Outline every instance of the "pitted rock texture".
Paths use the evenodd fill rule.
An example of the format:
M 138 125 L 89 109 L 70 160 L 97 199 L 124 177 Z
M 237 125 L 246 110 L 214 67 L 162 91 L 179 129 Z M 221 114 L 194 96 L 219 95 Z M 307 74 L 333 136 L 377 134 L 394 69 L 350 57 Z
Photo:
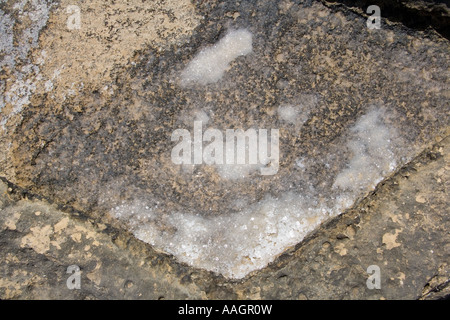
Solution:
M 309 231 L 362 201 L 370 201 L 376 184 L 406 165 L 426 148 L 448 135 L 449 65 L 449 41 L 433 31 L 418 31 L 384 19 L 381 30 L 367 30 L 365 14 L 326 2 L 265 1 L 223 2 L 153 2 L 147 6 L 137 1 L 128 6 L 95 1 L 81 3 L 81 29 L 67 30 L 67 3 L 8 1 L 1 3 L 2 26 L 7 32 L 2 36 L 1 111 L 0 144 L 3 151 L 0 157 L 0 175 L 16 186 L 58 205 L 80 212 L 95 225 L 90 232 L 85 225 L 70 228 L 70 240 L 90 248 L 97 247 L 82 241 L 96 238 L 96 223 L 106 226 L 161 259 L 163 274 L 167 265 L 176 270 L 161 297 L 184 297 L 323 297 L 323 289 L 282 294 L 268 284 L 250 292 L 222 278 L 178 263 L 185 262 L 234 277 L 229 265 L 211 267 L 185 259 L 169 249 L 172 243 L 157 243 L 158 233 L 178 239 L 177 232 L 186 215 L 198 215 L 202 221 L 237 214 L 247 208 L 254 208 L 267 199 L 282 199 L 287 193 L 307 198 L 303 205 L 324 214 L 312 216 Z M 280 166 L 277 175 L 265 177 L 252 173 L 245 179 L 226 179 L 216 166 L 175 167 L 170 158 L 171 134 L 177 128 L 192 130 L 193 121 L 199 117 L 208 121 L 207 125 L 223 130 L 230 128 L 280 128 Z M 220 80 L 214 84 L 183 86 L 180 79 L 182 72 L 199 51 L 215 44 L 230 30 L 244 28 L 253 34 L 253 52 L 232 61 Z M 8 211 L 4 230 L 26 233 L 17 246 L 43 256 L 64 245 L 58 238 L 62 212 L 52 211 L 51 217 L 42 216 L 21 231 L 13 228 L 23 215 Z M 284 250 L 302 240 L 305 234 L 297 234 L 292 241 L 277 247 L 263 264 L 254 262 L 258 255 L 244 257 L 254 266 L 239 273 L 240 277 L 273 261 L 273 265 L 260 274 L 282 268 L 285 255 L 279 257 Z M 382 234 L 378 257 L 402 249 L 399 240 L 405 233 L 404 221 L 398 220 L 398 226 Z M 191 272 L 213 289 L 180 287 L 180 294 L 169 290 Z M 371 140 L 362 122 L 377 128 L 371 133 L 386 140 L 386 145 L 368 151 Z M 361 163 L 368 168 L 384 167 L 373 175 L 348 184 L 348 179 L 357 179 L 365 170 L 350 171 Z M 351 255 L 352 251 L 342 240 L 332 249 L 342 260 Z M 357 297 L 363 295 L 354 285 L 332 297 Z M 447 265 L 432 264 L 431 270 L 441 270 L 437 278 L 428 271 L 419 275 L 442 280 Z M 417 298 L 420 285 L 415 282 L 403 291 L 404 297 Z M 136 202 L 153 209 L 151 217 L 130 210 Z M 294 121 L 286 121 L 286 107 L 301 108 Z M 92 256 L 110 256 L 115 249 L 98 249 Z M 388 290 L 385 294 L 371 297 L 398 298 L 401 293 Z M 123 219 L 113 211 L 124 204 L 127 218 Z M 444 244 L 427 260 L 449 252 Z M 324 262 L 323 268 L 338 268 L 338 262 Z M 199 241 L 217 241 L 224 237 L 218 232 L 211 238 Z M 405 282 L 403 270 L 390 276 Z M 152 247 L 139 242 L 124 230 L 150 243 Z M 152 250 L 160 250 L 176 255 L 173 259 Z M 26 297 L 8 290 L 7 297 Z M 41 275 L 26 281 L 45 282 Z M 121 255 L 128 256 L 130 248 L 121 248 Z M 201 260 L 208 260 L 207 251 L 201 251 Z M 426 22 L 440 31 L 443 25 Z M 93 288 L 86 296 L 99 297 Z M 171 219 L 181 213 L 182 219 L 174 223 Z M 323 224 L 315 234 L 327 228 Z M 431 291 L 437 280 L 430 281 Z M 98 243 L 112 241 L 107 237 Z M 334 275 L 343 270 L 328 271 Z M 392 157 L 392 162 L 379 163 Z M 382 215 L 393 208 L 385 208 Z
M 216 275 L 178 263 L 172 258 L 156 252 L 143 242 L 138 241 L 130 234 L 94 221 L 77 212 L 66 213 L 44 200 L 36 198 L 19 188 L 0 181 L 0 298 L 5 299 L 440 299 L 449 297 L 449 229 L 448 202 L 449 154 L 450 142 L 448 138 L 428 149 L 393 177 L 385 181 L 367 198 L 356 207 L 323 226 L 302 243 L 292 248 L 266 268 L 238 281 L 230 281 Z M 67 266 L 78 265 L 81 270 L 81 289 L 69 290 L 66 285 L 68 277 Z M 371 290 L 365 285 L 369 275 L 366 271 L 369 265 L 379 265 L 381 274 L 381 288 Z

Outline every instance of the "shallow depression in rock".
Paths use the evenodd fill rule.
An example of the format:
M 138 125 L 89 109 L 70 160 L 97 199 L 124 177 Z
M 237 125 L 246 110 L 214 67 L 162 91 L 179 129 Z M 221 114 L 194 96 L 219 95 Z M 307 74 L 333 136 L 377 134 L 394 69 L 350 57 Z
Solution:
M 299 242 L 322 222 L 341 213 L 352 205 L 359 197 L 372 188 L 385 176 L 393 172 L 402 155 L 410 153 L 403 145 L 395 130 L 386 126 L 383 121 L 385 109 L 373 107 L 367 114 L 362 116 L 351 129 L 347 139 L 347 146 L 351 153 L 351 159 L 335 178 L 331 188 L 318 189 L 307 180 L 289 182 L 302 184 L 301 193 L 297 187 L 273 197 L 269 193 L 260 201 L 251 204 L 245 196 L 235 195 L 233 207 L 238 208 L 233 212 L 224 211 L 218 215 L 208 215 L 179 211 L 162 214 L 157 211 L 158 205 L 151 206 L 152 201 L 140 199 L 130 203 L 123 203 L 112 210 L 111 214 L 125 223 L 133 232 L 136 237 L 174 255 L 178 259 L 191 265 L 217 272 L 232 278 L 241 278 L 250 272 L 264 267 L 287 248 Z M 311 168 L 303 166 L 294 170 L 310 170 Z M 215 185 L 205 186 L 214 191 Z M 242 171 L 231 166 L 229 170 Z M 248 175 L 241 179 L 252 179 Z
M 14 131 L 10 151 L 15 170 L 11 179 L 60 203 L 68 204 L 102 219 L 107 212 L 138 238 L 190 265 L 220 273 L 229 278 L 242 278 L 250 272 L 264 267 L 289 247 L 299 242 L 322 222 L 343 212 L 416 154 L 427 140 L 445 127 L 448 117 L 445 113 L 448 69 L 448 44 L 403 33 L 400 29 L 390 28 L 368 31 L 363 17 L 349 17 L 316 3 L 309 7 L 293 5 L 283 8 L 264 3 L 245 2 L 246 7 L 224 8 L 218 7 L 202 8 L 206 18 L 188 39 L 176 39 L 171 46 L 159 47 L 155 44 L 142 48 L 118 72 L 115 83 L 105 90 L 92 90 L 83 98 L 69 96 L 64 103 L 29 106 L 24 119 Z M 244 165 L 195 163 L 180 165 L 172 161 L 171 152 L 178 141 L 171 141 L 172 132 L 180 129 L 192 134 L 192 148 L 195 143 L 195 122 L 202 122 L 201 134 L 212 128 L 226 136 L 227 130 L 279 131 L 279 156 L 275 175 L 262 175 L 260 170 L 274 164 L 275 159 Z M 220 10 L 233 10 L 241 12 L 232 18 Z

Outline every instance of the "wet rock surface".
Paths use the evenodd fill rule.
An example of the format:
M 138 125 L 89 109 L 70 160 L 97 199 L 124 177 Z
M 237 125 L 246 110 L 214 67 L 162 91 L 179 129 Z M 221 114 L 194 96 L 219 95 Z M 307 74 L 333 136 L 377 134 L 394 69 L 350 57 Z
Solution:
M 449 225 L 447 192 L 448 188 L 449 138 L 428 149 L 394 176 L 380 184 L 374 192 L 357 206 L 321 227 L 304 241 L 289 250 L 269 266 L 239 281 L 231 281 L 211 273 L 180 264 L 170 257 L 154 251 L 146 244 L 137 240 L 130 234 L 96 222 L 80 213 L 66 213 L 44 200 L 36 198 L 17 187 L 0 182 L 0 229 L 1 263 L 0 294 L 3 299 L 434 299 L 449 298 L 449 246 L 448 235 Z M 81 290 L 69 290 L 66 285 L 68 277 L 67 266 L 78 265 L 81 270 Z M 366 282 L 369 276 L 367 268 L 373 265 L 379 266 L 381 279 L 380 289 L 367 289 Z
M 81 7 L 82 27 L 78 30 L 67 30 L 67 3 L 53 4 L 37 2 L 32 5 L 13 1 L 2 4 L 4 26 L 14 31 L 6 36 L 1 81 L 2 88 L 0 141 L 3 151 L 0 161 L 0 172 L 12 189 L 2 185 L 2 298 L 68 297 L 83 298 L 378 298 L 437 298 L 445 295 L 448 278 L 448 229 L 446 189 L 448 159 L 447 142 L 435 143 L 448 135 L 449 67 L 449 41 L 433 31 L 419 31 L 385 20 L 380 30 L 368 30 L 365 18 L 344 6 L 318 2 L 201 2 L 112 5 L 94 2 Z M 178 166 L 171 161 L 171 135 L 177 128 L 192 131 L 195 119 L 218 130 L 259 128 L 280 130 L 280 160 L 277 174 L 262 177 L 256 169 L 238 172 L 239 178 L 230 178 L 219 166 Z M 219 42 L 231 30 L 244 29 L 252 34 L 252 52 L 230 61 L 227 71 L 216 83 L 185 83 L 180 78 L 189 62 L 201 51 Z M 67 291 L 65 268 L 73 263 L 80 266 L 84 277 L 81 291 Z M 379 265 L 382 273 L 382 290 L 368 290 L 365 283 L 368 265 Z M 285 225 L 280 207 L 286 215 L 305 214 L 305 225 L 294 229 Z M 233 229 L 232 221 L 269 230 L 263 236 Z M 194 239 L 182 232 L 186 228 L 214 228 Z M 26 16 L 32 24 L 31 33 L 16 27 Z M 42 197 L 47 201 L 21 199 L 20 190 Z M 237 240 L 244 246 L 226 250 L 223 246 Z M 440 31 L 444 27 L 426 19 L 425 24 Z M 258 225 L 247 222 L 253 215 L 262 219 Z M 218 251 L 224 254 L 223 262 L 214 262 Z M 446 4 L 433 3 L 445 13 Z M 263 213 L 274 206 L 274 215 Z M 280 236 L 293 232 L 288 241 Z M 215 274 L 194 267 L 211 269 Z M 186 243 L 191 249 L 179 249 Z

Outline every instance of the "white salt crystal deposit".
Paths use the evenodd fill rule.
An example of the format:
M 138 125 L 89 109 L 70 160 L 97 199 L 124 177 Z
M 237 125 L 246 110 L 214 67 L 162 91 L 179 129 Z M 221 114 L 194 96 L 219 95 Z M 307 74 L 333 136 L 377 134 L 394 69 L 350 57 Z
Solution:
M 284 122 L 292 124 L 299 126 L 302 126 L 308 119 L 310 112 L 314 110 L 318 103 L 319 99 L 315 94 L 302 94 L 291 102 L 293 103 L 283 104 L 278 107 L 278 117 Z
M 181 85 L 187 85 L 190 83 L 197 83 L 204 85 L 216 82 L 220 80 L 228 68 L 230 63 L 238 57 L 242 55 L 246 55 L 252 52 L 252 34 L 246 29 L 230 30 L 219 42 L 210 47 L 204 49 L 200 51 L 181 73 Z
M 242 278 L 249 272 L 264 267 L 286 248 L 298 242 L 328 216 L 329 212 L 321 207 L 311 208 L 309 200 L 290 192 L 279 199 L 268 198 L 236 213 L 210 217 L 205 217 L 193 214 L 177 212 L 172 213 L 164 219 L 164 228 L 158 227 L 161 223 L 160 216 L 153 211 L 147 211 L 144 219 L 137 219 L 136 215 L 130 215 L 130 211 L 143 212 L 144 204 L 138 201 L 128 205 L 123 205 L 112 211 L 113 215 L 119 218 L 128 220 L 129 226 L 137 238 L 173 255 L 181 261 L 191 265 L 220 273 L 229 278 Z M 177 230 L 172 232 L 166 230 Z
M 242 164 L 240 165 L 236 164 L 225 164 L 221 165 L 216 165 L 216 169 L 222 179 L 231 180 L 243 179 L 248 177 L 251 174 L 258 171 L 258 175 L 261 168 L 266 166 L 259 164 Z
M 235 197 L 236 204 L 229 206 L 239 210 L 232 212 L 225 212 L 220 215 L 205 216 L 186 212 L 173 212 L 162 214 L 149 206 L 150 201 L 140 199 L 120 205 L 110 211 L 113 216 L 126 223 L 136 237 L 190 265 L 219 273 L 229 278 L 241 278 L 253 271 L 265 267 L 290 246 L 297 244 L 324 221 L 339 214 L 354 204 L 357 199 L 366 193 L 378 182 L 395 168 L 397 160 L 401 155 L 394 146 L 393 139 L 399 139 L 395 131 L 384 123 L 385 114 L 383 110 L 373 108 L 359 119 L 349 132 L 347 138 L 347 149 L 342 145 L 342 153 L 338 156 L 342 159 L 348 157 L 347 166 L 335 177 L 333 186 L 324 197 L 323 191 L 317 191 L 312 185 L 301 190 L 288 192 L 275 198 L 268 195 L 260 202 L 249 204 L 245 198 Z M 303 169 L 311 162 L 304 158 L 299 158 L 296 165 Z
M 386 173 L 392 172 L 396 165 L 396 158 L 392 150 L 391 141 L 396 137 L 396 133 L 391 129 L 388 128 L 382 123 L 383 109 L 373 109 L 361 118 L 351 130 L 354 135 L 347 144 L 352 153 L 352 157 L 346 169 L 341 172 L 337 177 L 334 183 L 334 187 L 357 190 L 369 187 L 373 187 L 382 180 Z
M 300 110 L 299 106 L 287 105 L 283 105 L 278 108 L 278 114 L 281 120 L 294 124 L 296 121 L 299 114 Z

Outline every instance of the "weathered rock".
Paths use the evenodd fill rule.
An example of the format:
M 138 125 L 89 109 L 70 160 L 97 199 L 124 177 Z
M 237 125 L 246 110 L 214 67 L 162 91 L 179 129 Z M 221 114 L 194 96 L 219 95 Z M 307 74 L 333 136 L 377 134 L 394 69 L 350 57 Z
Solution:
M 302 243 L 290 249 L 270 266 L 239 281 L 230 281 L 212 274 L 180 264 L 163 254 L 155 252 L 146 244 L 138 241 L 130 234 L 94 222 L 79 213 L 64 213 L 45 201 L 27 198 L 20 189 L 0 183 L 0 298 L 5 299 L 201 299 L 427 299 L 448 298 L 449 282 L 449 226 L 447 186 L 450 140 L 447 138 L 422 154 L 405 168 L 383 183 L 366 199 L 353 209 L 323 226 Z M 65 284 L 69 276 L 66 272 L 70 265 L 78 265 L 81 270 L 81 290 L 69 290 Z M 381 289 L 367 289 L 366 282 L 369 275 L 366 271 L 370 265 L 379 265 L 381 274 Z
M 68 29 L 68 1 L 59 3 L 10 1 L 2 4 L 3 24 L 8 31 L 3 38 L 0 111 L 2 116 L 0 174 L 19 188 L 79 213 L 84 219 L 75 219 L 45 203 L 5 198 L 2 213 L 5 263 L 4 298 L 36 298 L 40 289 L 50 297 L 70 296 L 60 271 L 72 264 L 80 264 L 89 285 L 74 295 L 78 297 L 121 297 L 218 298 L 222 297 L 283 298 L 406 298 L 433 297 L 433 290 L 442 292 L 448 272 L 448 235 L 446 231 L 446 192 L 441 190 L 445 177 L 430 185 L 424 176 L 434 171 L 420 168 L 416 180 L 402 187 L 385 185 L 377 189 L 387 198 L 372 193 L 377 183 L 393 174 L 432 144 L 448 135 L 448 110 L 449 42 L 432 31 L 416 31 L 384 19 L 381 30 L 368 30 L 365 16 L 327 2 L 200 2 L 132 2 L 130 6 L 94 1 L 81 7 L 81 29 Z M 182 168 L 171 161 L 171 133 L 180 128 L 191 130 L 195 118 L 223 131 L 230 128 L 280 128 L 280 161 L 277 175 L 261 176 L 257 171 L 244 172 L 245 179 L 230 179 L 219 167 L 203 165 Z M 244 28 L 253 35 L 253 53 L 232 60 L 220 81 L 208 84 L 185 84 L 179 76 L 200 50 L 217 43 L 231 29 Z M 420 30 L 430 26 L 442 33 L 448 20 L 448 8 L 442 4 L 423 5 L 398 3 L 402 10 L 393 17 L 392 5 L 384 7 L 380 7 L 393 19 Z M 324 222 L 313 236 L 276 260 L 270 267 L 236 282 L 178 263 L 185 262 L 239 279 L 255 269 L 260 269 Z M 369 291 L 365 285 L 365 267 L 379 263 L 383 276 L 382 291 Z M 262 237 L 245 230 L 253 214 L 267 232 Z M 413 194 L 435 210 L 435 216 L 425 217 L 416 202 L 408 202 Z M 27 258 L 43 267 L 48 259 L 52 278 L 46 283 L 45 270 L 29 271 Z M 405 6 L 422 16 L 431 17 L 412 25 L 405 17 Z M 417 254 L 423 255 L 428 266 L 416 275 L 407 271 L 418 268 Z M 17 276 L 37 291 L 29 292 L 13 284 Z M 442 157 L 426 165 L 446 168 Z M 332 219 L 363 199 L 358 208 Z M 273 206 L 275 215 L 261 213 Z M 358 212 L 370 203 L 370 213 Z M 173 259 L 153 249 L 175 254 Z M 399 174 L 391 180 L 401 186 Z M 31 211 L 47 212 L 37 218 Z M 125 230 L 154 247 L 141 243 Z M 17 267 L 24 272 L 20 275 L 11 271 Z M 299 221 L 306 226 L 290 228 Z M 410 240 L 418 234 L 422 242 Z M 436 22 L 439 13 L 447 18 Z
M 448 1 L 444 0 L 399 0 L 395 1 L 387 0 L 353 0 L 331 1 L 322 0 L 322 2 L 330 6 L 343 4 L 355 11 L 363 15 L 367 15 L 367 8 L 372 5 L 378 5 L 381 11 L 381 16 L 395 22 L 399 22 L 413 29 L 424 30 L 432 28 L 448 39 L 450 38 L 450 7 Z

